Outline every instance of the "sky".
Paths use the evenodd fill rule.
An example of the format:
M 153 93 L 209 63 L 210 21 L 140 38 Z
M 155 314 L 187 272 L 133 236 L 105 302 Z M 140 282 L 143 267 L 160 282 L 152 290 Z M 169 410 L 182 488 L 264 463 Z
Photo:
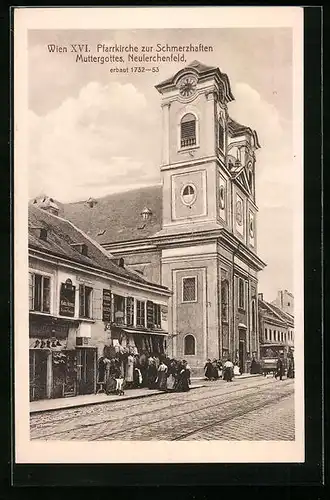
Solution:
M 261 148 L 257 153 L 256 178 L 256 195 L 258 208 L 258 254 L 268 265 L 259 275 L 259 289 L 267 300 L 274 300 L 279 289 L 293 290 L 293 208 L 292 195 L 294 176 L 292 141 L 292 37 L 290 28 L 227 28 L 223 29 L 148 30 L 122 31 L 104 30 L 37 30 L 29 31 L 28 47 L 29 153 L 29 198 L 45 193 L 61 202 L 77 201 L 153 184 L 160 183 L 161 139 L 161 117 L 160 96 L 155 88 L 156 84 L 174 74 L 185 65 L 196 59 L 203 63 L 217 66 L 228 75 L 235 100 L 228 105 L 229 114 L 235 119 L 257 131 Z M 68 52 L 49 53 L 48 44 L 66 45 L 88 43 L 93 55 L 110 55 L 96 52 L 96 44 L 128 44 L 153 46 L 154 51 L 157 43 L 173 45 L 202 44 L 214 47 L 213 51 L 186 54 L 186 62 L 151 64 L 147 66 L 159 66 L 159 73 L 111 73 L 108 68 L 129 66 L 125 64 L 104 64 L 75 62 L 75 54 Z

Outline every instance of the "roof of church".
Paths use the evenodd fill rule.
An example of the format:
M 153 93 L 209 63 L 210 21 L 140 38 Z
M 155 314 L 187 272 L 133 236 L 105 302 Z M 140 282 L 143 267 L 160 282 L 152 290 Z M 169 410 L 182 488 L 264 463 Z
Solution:
M 196 60 L 194 60 L 194 61 L 190 63 L 184 68 L 180 70 L 180 72 L 184 70 L 189 68 L 193 68 L 197 70 L 200 73 L 204 73 L 209 71 L 213 71 L 219 69 L 215 66 L 209 66 L 202 63 Z M 173 75 L 160 83 L 156 86 L 156 88 L 171 83 L 175 77 L 178 73 L 178 72 Z
M 217 66 L 212 66 L 206 65 L 196 60 L 194 60 L 185 67 L 178 71 L 173 75 L 155 86 L 155 88 L 159 90 L 165 86 L 173 84 L 175 79 L 178 75 L 191 68 L 197 71 L 201 77 L 208 74 L 207 73 L 215 72 L 221 77 L 224 82 L 225 90 L 225 94 L 228 101 L 234 100 L 234 96 L 232 94 L 229 79 L 227 74 L 221 72 Z
M 92 208 L 84 201 L 60 205 L 60 215 L 71 221 L 99 243 L 102 244 L 143 239 L 151 236 L 161 230 L 162 212 L 162 185 L 155 185 L 119 193 L 111 194 L 95 200 L 96 202 Z M 145 221 L 141 214 L 147 208 L 151 213 Z
M 253 130 L 249 127 L 241 124 L 229 117 L 228 118 L 228 124 L 229 130 L 231 134 L 233 137 L 245 134 L 247 132 L 254 136 L 256 142 L 255 144 L 257 148 L 260 148 L 260 145 L 256 131 Z
M 163 286 L 149 282 L 141 276 L 125 267 L 119 266 L 114 257 L 89 236 L 73 224 L 72 220 L 70 221 L 50 213 L 33 205 L 29 205 L 28 224 L 29 248 L 41 251 L 51 255 L 61 257 L 76 263 L 84 264 L 99 270 L 103 270 L 124 278 L 128 279 L 132 282 L 143 283 L 167 290 L 167 288 Z M 86 245 L 88 251 L 86 256 L 79 252 L 77 246 L 82 244 Z M 47 229 L 47 235 L 46 239 L 42 239 L 38 233 L 39 229 Z

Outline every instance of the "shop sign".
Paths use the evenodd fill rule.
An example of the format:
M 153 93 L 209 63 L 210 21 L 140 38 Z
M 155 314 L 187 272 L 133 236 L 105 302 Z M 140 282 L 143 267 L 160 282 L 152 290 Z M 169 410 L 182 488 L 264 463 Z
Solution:
M 51 321 L 30 321 L 30 325 L 29 332 L 30 337 L 43 338 L 50 338 L 55 337 L 63 339 L 67 338 L 68 334 L 69 325 L 67 323 L 63 323 L 57 324 L 56 322 L 52 323 Z
M 106 289 L 103 289 L 103 295 L 102 314 L 102 318 L 103 322 L 108 323 L 112 322 L 111 321 L 111 291 Z
M 65 316 L 74 317 L 75 313 L 75 286 L 72 285 L 72 282 L 69 278 L 66 282 L 61 284 L 60 296 L 60 300 L 59 315 Z
M 77 275 L 76 278 L 77 281 L 83 283 L 87 285 L 92 285 L 95 284 L 91 281 L 84 278 L 81 278 L 83 277 Z

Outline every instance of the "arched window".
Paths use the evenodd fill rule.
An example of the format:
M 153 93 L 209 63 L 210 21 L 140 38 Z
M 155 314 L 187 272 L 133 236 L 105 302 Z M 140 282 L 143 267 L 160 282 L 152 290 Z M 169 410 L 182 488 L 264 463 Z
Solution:
M 222 317 L 222 321 L 228 321 L 229 311 L 229 285 L 227 280 L 222 280 L 221 287 L 221 305 Z
M 184 339 L 184 355 L 195 355 L 195 352 L 196 344 L 194 336 L 189 334 L 190 335 L 186 335 Z
M 220 150 L 224 152 L 224 128 L 222 120 L 222 118 L 220 118 L 218 122 L 218 146 Z
M 182 117 L 180 125 L 180 138 L 181 148 L 195 146 L 197 142 L 196 133 L 197 133 L 196 120 L 196 116 L 191 113 L 187 113 Z

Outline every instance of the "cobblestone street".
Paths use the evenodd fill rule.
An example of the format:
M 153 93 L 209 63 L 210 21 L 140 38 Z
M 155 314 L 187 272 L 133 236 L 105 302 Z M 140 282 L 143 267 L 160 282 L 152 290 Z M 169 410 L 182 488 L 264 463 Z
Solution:
M 294 380 L 277 381 L 273 378 L 255 377 L 257 378 L 235 379 L 231 384 L 221 380 L 216 382 L 206 382 L 204 387 L 193 390 L 187 393 L 178 393 L 154 395 L 146 398 L 99 404 L 85 407 L 65 409 L 31 415 L 30 421 L 31 439 L 95 441 L 112 440 L 284 440 L 294 440 Z

